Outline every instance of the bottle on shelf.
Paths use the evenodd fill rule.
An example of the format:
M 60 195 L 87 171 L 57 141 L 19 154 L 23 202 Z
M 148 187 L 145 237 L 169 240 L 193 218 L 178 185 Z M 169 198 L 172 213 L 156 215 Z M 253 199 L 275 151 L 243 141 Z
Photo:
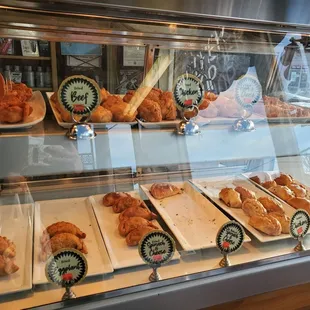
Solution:
M 11 80 L 16 83 L 21 83 L 22 79 L 22 73 L 20 69 L 20 66 L 16 65 L 15 64 L 14 69 L 11 73 Z
M 44 88 L 44 74 L 41 66 L 39 66 L 37 67 L 36 76 L 36 87 L 39 88 Z
M 34 87 L 35 85 L 35 79 L 34 72 L 32 70 L 32 66 L 25 66 L 24 69 L 24 83 L 29 87 Z
M 48 67 L 47 66 L 46 71 L 44 74 L 44 87 L 49 88 L 53 87 L 52 86 L 52 80 L 51 69 L 52 68 Z

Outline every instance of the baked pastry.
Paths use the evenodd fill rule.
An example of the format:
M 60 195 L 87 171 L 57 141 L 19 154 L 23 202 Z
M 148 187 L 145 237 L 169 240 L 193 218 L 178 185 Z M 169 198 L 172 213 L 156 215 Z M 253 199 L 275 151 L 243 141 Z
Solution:
M 228 207 L 237 208 L 241 208 L 242 206 L 242 202 L 240 196 L 240 194 L 233 189 L 231 188 L 224 188 L 220 191 L 219 196 L 219 197 Z
M 152 88 L 145 98 L 145 99 L 154 101 L 158 103 L 163 93 L 163 91 L 161 89 L 157 88 Z M 143 90 L 142 91 L 143 93 Z
M 147 226 L 142 226 L 131 231 L 126 237 L 126 242 L 128 246 L 134 246 L 138 245 L 139 241 L 141 240 L 143 236 L 152 231 L 158 229 L 153 227 Z
M 261 185 L 265 188 L 268 189 L 271 187 L 277 186 L 277 183 L 275 181 L 272 180 L 270 181 L 263 182 Z
M 88 252 L 86 246 L 82 240 L 76 236 L 72 234 L 68 233 L 59 233 L 61 234 L 57 234 L 47 241 L 42 247 L 42 251 L 40 255 L 41 260 L 44 261 L 53 253 L 54 253 L 59 250 L 65 248 L 71 248 L 76 249 L 80 251 L 85 254 L 89 253 Z
M 112 206 L 114 212 L 116 213 L 120 213 L 126 209 L 132 207 L 139 207 L 142 205 L 142 201 L 133 197 L 129 196 L 125 197 L 120 198 L 116 204 Z
M 269 188 L 270 193 L 271 192 L 280 198 L 285 201 L 287 201 L 295 197 L 294 193 L 286 186 L 282 186 L 279 185 Z
M 240 199 L 241 197 L 242 202 L 246 200 L 247 198 L 256 199 L 256 196 L 254 192 L 249 190 L 248 189 L 241 186 L 237 186 L 235 189 L 235 191 L 237 191 L 240 195 Z
M 103 205 L 106 206 L 112 206 L 117 204 L 117 203 L 121 198 L 130 196 L 129 194 L 122 192 L 113 192 L 106 194 L 103 198 Z
M 259 216 L 261 215 L 255 215 L 249 218 L 249 225 L 262 232 L 268 235 L 273 236 L 277 236 L 281 234 L 282 228 L 280 223 L 276 218 L 269 215 Z
M 297 184 L 293 183 L 289 184 L 288 183 L 287 187 L 294 192 L 295 196 L 301 198 L 305 198 L 307 195 L 307 190 L 303 187 Z
M 218 116 L 218 110 L 216 106 L 212 101 L 208 106 L 208 107 L 203 110 L 202 109 L 199 113 L 199 116 L 201 116 L 205 118 L 214 118 Z M 199 110 L 200 108 L 202 106 L 199 106 Z
M 129 103 L 130 103 L 131 100 L 135 93 L 135 91 L 133 90 L 128 90 L 124 97 L 123 96 L 123 101 Z
M 164 120 L 175 120 L 177 116 L 177 112 L 175 104 L 174 104 L 172 92 L 163 92 L 158 102 L 161 110 L 162 118 Z
M 16 247 L 14 243 L 6 237 L 0 236 L 0 255 L 3 255 L 1 256 L 12 258 L 16 256 Z
M 148 226 L 154 228 L 154 229 L 158 229 L 158 227 L 151 222 L 143 218 L 139 217 L 129 217 L 131 218 L 127 218 L 120 222 L 118 228 L 120 235 L 124 237 L 133 230 L 144 226 Z
M 288 199 L 288 204 L 295 208 L 296 209 L 303 209 L 309 213 L 310 215 L 310 201 L 308 200 L 309 199 L 296 197 L 289 200 Z
M 254 182 L 258 184 L 261 184 L 260 178 L 258 176 L 254 176 L 249 178 Z
M 258 200 L 251 198 L 247 198 L 242 204 L 242 209 L 246 215 L 250 216 L 250 217 L 254 215 L 266 215 L 267 213 L 266 209 L 264 207 Z
M 112 112 L 108 110 L 101 106 L 99 106 L 92 112 L 90 121 L 96 123 L 107 123 L 112 121 L 112 116 L 113 118 Z
M 119 219 L 120 221 L 124 221 L 126 218 L 135 217 L 140 217 L 145 219 L 148 220 L 156 219 L 157 217 L 157 215 L 151 212 L 148 208 L 144 208 L 139 206 L 140 207 L 131 207 L 126 209 L 120 214 Z
M 281 226 L 281 232 L 285 234 L 288 234 L 290 231 L 290 216 L 289 218 L 286 214 L 277 212 L 270 212 L 269 215 L 275 218 L 280 222 Z
M 150 122 L 161 122 L 162 120 L 161 108 L 158 102 L 147 99 L 145 99 L 140 105 L 138 108 L 138 113 L 139 117 L 145 121 Z
M 105 102 L 111 94 L 104 88 L 103 87 L 100 91 L 101 95 L 101 103 Z
M 43 232 L 43 234 L 41 238 L 41 243 L 45 244 L 48 240 L 49 239 L 58 234 L 67 233 L 69 233 L 78 237 L 82 239 L 86 238 L 86 234 L 80 230 L 77 226 L 69 222 L 66 222 L 62 221 L 53 224 L 47 227 Z
M 150 191 L 150 192 L 155 199 L 162 199 L 179 194 L 183 193 L 182 192 L 178 187 L 172 184 L 168 183 L 155 183 L 151 186 Z
M 5 256 L 1 255 L 0 256 L 0 276 L 4 276 L 12 274 L 18 271 L 19 269 L 19 267 L 15 264 L 13 260 Z
M 270 197 L 265 196 L 263 197 L 258 198 L 258 200 L 264 207 L 268 213 L 271 212 L 277 212 L 283 214 L 286 212 L 284 210 L 281 203 L 274 199 Z
M 275 178 L 274 181 L 279 185 L 286 186 L 292 183 L 293 182 L 293 178 L 290 175 L 281 173 L 279 177 Z

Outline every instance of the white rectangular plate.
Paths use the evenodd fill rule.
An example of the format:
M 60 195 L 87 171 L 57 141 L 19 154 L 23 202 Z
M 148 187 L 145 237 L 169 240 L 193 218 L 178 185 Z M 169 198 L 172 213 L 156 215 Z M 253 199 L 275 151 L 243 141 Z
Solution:
M 119 214 L 114 213 L 111 207 L 107 207 L 103 206 L 102 201 L 104 195 L 97 195 L 89 197 L 91 202 L 99 224 L 100 229 L 109 253 L 114 269 L 118 269 L 141 265 L 145 264 L 139 255 L 137 246 L 131 247 L 127 246 L 125 238 L 120 235 L 118 231 L 119 218 Z M 128 192 L 131 196 L 140 199 L 138 193 L 133 191 L 134 192 Z M 176 251 L 173 259 L 179 259 L 180 257 L 179 253 Z M 153 223 L 161 229 L 162 229 L 159 224 L 155 219 Z
M 220 227 L 230 220 L 210 202 L 198 192 L 187 182 L 175 182 L 171 184 L 183 189 L 183 193 L 160 200 L 155 199 L 149 191 L 152 185 L 152 184 L 141 185 L 141 187 L 177 239 L 184 250 L 188 251 L 216 247 L 216 236 Z M 250 241 L 250 239 L 247 235 L 245 241 Z
M 282 234 L 278 236 L 269 236 L 257 230 L 248 224 L 249 217 L 244 213 L 242 209 L 231 208 L 227 206 L 224 202 L 219 199 L 219 193 L 222 188 L 229 187 L 233 188 L 237 186 L 242 186 L 254 192 L 258 198 L 264 196 L 269 196 L 269 195 L 255 186 L 247 180 L 241 177 L 225 177 L 221 176 L 223 177 L 219 177 L 204 179 L 195 179 L 190 181 L 195 185 L 220 207 L 224 210 L 239 222 L 261 242 L 267 242 L 291 238 L 290 234 Z M 295 211 L 292 207 L 285 203 L 282 204 L 286 214 L 291 217 Z
M 57 122 L 59 126 L 60 126 L 67 129 L 72 127 L 73 123 L 64 122 L 61 117 L 61 116 L 54 103 L 50 99 L 53 93 L 51 92 L 47 92 L 46 94 L 49 100 L 50 105 Z M 134 122 L 120 122 L 100 123 L 91 123 L 94 127 L 96 129 L 109 129 L 116 126 L 116 125 L 121 126 L 128 126 L 128 125 L 132 126 L 137 124 L 137 121 L 132 121 Z
M 44 229 L 51 224 L 61 221 L 66 221 L 76 225 L 78 227 L 87 235 L 84 241 L 88 250 L 88 254 L 85 255 L 88 263 L 88 270 L 87 277 L 105 274 L 113 272 L 113 268 L 112 266 L 98 227 L 97 222 L 88 198 L 73 198 L 69 199 L 62 199 L 36 202 L 35 207 L 35 225 L 34 248 L 34 262 L 33 285 L 44 284 L 48 282 L 45 276 L 45 262 L 41 262 L 39 258 L 39 254 L 41 250 L 40 238 Z
M 32 260 L 33 244 L 32 240 L 33 234 L 33 204 L 20 204 L 18 205 L 6 205 L 0 206 L 0 216 L 1 220 L 0 229 L 0 235 L 8 238 L 16 244 L 16 253 L 15 264 L 20 267 L 17 272 L 11 275 L 0 277 L 0 295 L 30 290 L 32 289 Z
M 32 97 L 28 102 L 29 104 L 33 109 L 32 113 L 22 122 L 17 123 L 13 124 L 3 123 L 0 122 L 0 129 L 16 129 L 29 128 L 35 125 L 43 120 L 45 116 L 46 112 L 46 105 L 43 97 L 41 93 L 42 92 L 37 91 L 33 93 Z

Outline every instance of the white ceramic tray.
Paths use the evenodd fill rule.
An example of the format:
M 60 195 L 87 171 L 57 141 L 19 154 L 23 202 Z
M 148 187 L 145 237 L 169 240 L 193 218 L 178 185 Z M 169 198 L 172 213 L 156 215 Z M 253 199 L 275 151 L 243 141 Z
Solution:
M 152 185 L 152 184 L 141 185 L 141 187 L 177 239 L 184 250 L 188 251 L 216 247 L 216 236 L 220 227 L 230 220 L 207 199 L 196 190 L 187 182 L 174 182 L 170 184 L 173 184 L 182 189 L 182 194 L 177 195 L 160 200 L 154 198 L 149 191 Z M 247 235 L 245 241 L 250 241 L 250 239 Z
M 106 207 L 102 204 L 102 200 L 105 195 L 96 195 L 89 198 L 91 202 L 98 221 L 99 226 L 112 262 L 114 269 L 118 269 L 136 266 L 143 265 L 145 264 L 139 255 L 137 246 L 131 247 L 127 246 L 125 238 L 120 235 L 118 231 L 119 218 L 119 214 L 114 213 L 111 207 Z M 133 191 L 134 192 L 128 192 L 131 196 L 140 199 L 138 193 Z M 179 253 L 176 251 L 173 259 L 179 259 L 180 257 Z M 155 225 L 162 229 L 158 222 L 155 220 L 153 220 L 154 225 Z
M 254 192 L 258 198 L 264 196 L 269 196 L 268 194 L 255 186 L 249 181 L 242 177 L 227 177 L 219 177 L 204 179 L 195 179 L 190 181 L 195 185 L 220 207 L 224 210 L 239 222 L 261 242 L 267 242 L 291 238 L 290 234 L 282 234 L 278 236 L 269 236 L 257 230 L 248 224 L 249 217 L 244 213 L 242 209 L 231 208 L 227 206 L 224 202 L 219 199 L 219 193 L 222 188 L 229 187 L 233 188 L 237 186 L 242 186 Z M 291 217 L 294 213 L 295 209 L 283 202 L 283 208 L 286 214 Z
M 0 277 L 0 295 L 25 291 L 32 289 L 32 260 L 33 244 L 32 240 L 33 234 L 33 215 L 34 209 L 33 204 L 21 204 L 17 205 L 6 205 L 0 206 L 0 216 L 1 220 L 0 227 L 0 235 L 8 238 L 16 244 L 16 253 L 15 264 L 20 267 L 17 272 L 11 275 Z
M 51 97 L 53 93 L 51 92 L 47 92 L 46 94 L 49 100 L 50 105 L 52 109 L 54 115 L 59 126 L 68 129 L 72 127 L 73 123 L 64 122 L 61 117 L 61 116 L 54 103 L 50 98 Z M 134 122 L 120 122 L 100 123 L 92 123 L 95 129 L 112 129 L 110 128 L 117 126 L 115 125 L 122 126 L 128 126 L 128 125 L 132 126 L 137 124 L 137 121 L 132 121 Z
M 42 92 L 37 91 L 33 92 L 33 96 L 32 97 L 28 102 L 29 104 L 33 109 L 32 113 L 22 122 L 17 123 L 13 124 L 3 123 L 0 122 L 0 130 L 3 129 L 22 129 L 29 128 L 35 125 L 43 120 L 45 116 L 46 112 L 46 105 L 43 97 L 41 93 Z
M 44 229 L 48 226 L 59 221 L 65 221 L 73 223 L 86 233 L 85 243 L 89 252 L 85 256 L 88 262 L 88 272 L 87 277 L 105 274 L 113 272 L 113 268 L 100 233 L 95 216 L 88 198 L 72 198 L 70 199 L 62 199 L 36 202 L 35 207 L 35 225 L 34 248 L 34 264 L 33 285 L 44 284 L 48 282 L 45 276 L 45 263 L 39 259 L 39 254 L 41 250 L 40 238 Z

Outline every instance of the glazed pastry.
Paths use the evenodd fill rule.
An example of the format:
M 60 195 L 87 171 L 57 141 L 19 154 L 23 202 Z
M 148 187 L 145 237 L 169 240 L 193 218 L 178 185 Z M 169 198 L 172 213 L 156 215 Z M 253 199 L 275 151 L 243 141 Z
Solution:
M 258 176 L 254 176 L 249 178 L 254 182 L 258 184 L 261 184 L 260 178 Z
M 126 219 L 120 222 L 118 228 L 120 235 L 124 237 L 133 230 L 141 227 L 146 226 L 151 227 L 155 229 L 158 229 L 158 227 L 156 226 L 151 222 L 143 218 L 139 217 L 129 217 L 131 218 L 126 218 Z
M 293 178 L 291 176 L 287 174 L 283 174 L 281 173 L 279 177 L 278 177 L 273 180 L 279 185 L 286 186 L 292 183 L 293 182 Z
M 269 189 L 270 187 L 274 187 L 278 185 L 277 184 L 276 182 L 272 180 L 273 181 L 268 181 L 264 182 L 261 184 L 264 188 Z
M 182 192 L 179 188 L 172 184 L 168 183 L 155 183 L 151 186 L 150 191 L 150 192 L 155 199 L 162 199 L 179 194 L 183 193 Z
M 250 216 L 250 217 L 254 215 L 266 215 L 267 213 L 266 209 L 264 207 L 258 200 L 250 198 L 247 198 L 242 204 L 242 209 L 246 215 Z
M 44 261 L 53 253 L 54 253 L 59 250 L 65 248 L 71 248 L 76 249 L 80 251 L 85 254 L 89 253 L 88 252 L 86 246 L 83 241 L 76 236 L 72 234 L 68 233 L 60 233 L 62 234 L 57 234 L 54 236 L 43 245 L 41 254 L 40 255 L 41 260 Z
M 41 238 L 41 243 L 45 244 L 49 239 L 58 234 L 67 233 L 69 233 L 78 237 L 82 239 L 86 238 L 86 234 L 80 230 L 77 226 L 71 223 L 62 221 L 63 222 L 58 222 L 51 225 L 47 227 L 43 234 Z
M 1 255 L 0 256 L 0 276 L 4 276 L 12 274 L 19 270 L 19 267 L 16 265 L 15 264 L 13 260 L 5 256 Z
M 242 206 L 242 202 L 240 196 L 240 194 L 233 189 L 231 188 L 224 188 L 220 191 L 219 196 L 219 197 L 228 207 L 237 208 L 241 208 Z
M 249 218 L 249 225 L 262 232 L 268 235 L 273 236 L 277 236 L 281 234 L 282 227 L 281 226 L 280 222 L 275 218 L 269 215 L 259 216 L 260 215 L 255 215 Z
M 246 200 L 247 198 L 256 199 L 256 196 L 254 192 L 247 189 L 241 186 L 237 186 L 235 189 L 235 191 L 237 191 L 240 195 L 240 199 L 241 197 L 242 202 Z
M 264 207 L 267 211 L 268 212 L 277 212 L 281 214 L 284 214 L 285 212 L 281 204 L 281 203 L 274 199 L 270 197 L 265 197 L 267 196 L 258 198 L 258 200 Z
M 297 197 L 289 200 L 288 203 L 289 204 L 296 209 L 303 209 L 309 213 L 310 215 L 310 201 L 308 199 L 302 198 L 297 198 Z
M 121 198 L 130 196 L 129 194 L 122 192 L 113 192 L 106 194 L 103 198 L 103 205 L 106 206 L 112 206 L 117 204 L 117 203 Z
M 16 253 L 16 247 L 14 243 L 7 238 L 5 237 L 0 236 L 0 255 L 4 255 L 2 256 L 11 258 L 15 257 Z
M 270 212 L 269 215 L 275 218 L 280 222 L 281 226 L 281 232 L 285 234 L 288 234 L 290 231 L 290 216 L 289 218 L 286 214 L 277 212 Z
M 288 187 L 284 186 L 276 185 L 278 186 L 276 186 L 269 188 L 270 193 L 271 192 L 280 198 L 285 201 L 287 201 L 295 197 L 294 194 Z
M 116 213 L 120 213 L 126 209 L 132 207 L 139 207 L 142 205 L 142 201 L 139 199 L 134 198 L 130 196 L 126 197 L 124 197 L 120 198 L 116 204 L 112 207 L 114 212 Z
M 294 192 L 295 196 L 301 198 L 305 198 L 307 195 L 307 190 L 301 186 L 297 184 L 291 183 L 292 184 L 288 184 L 287 187 Z
M 161 122 L 162 120 L 161 108 L 158 102 L 147 99 L 145 99 L 140 105 L 138 108 L 138 113 L 139 117 L 145 121 L 150 122 Z
M 139 241 L 141 240 L 143 236 L 150 232 L 154 230 L 156 230 L 156 228 L 148 226 L 142 226 L 131 231 L 126 237 L 126 242 L 128 246 L 134 246 L 138 245 Z
M 127 218 L 134 217 L 140 217 L 145 219 L 148 220 L 156 219 L 157 217 L 157 215 L 151 212 L 149 209 L 140 207 L 130 207 L 125 210 L 120 214 L 119 219 L 121 221 L 123 221 Z

